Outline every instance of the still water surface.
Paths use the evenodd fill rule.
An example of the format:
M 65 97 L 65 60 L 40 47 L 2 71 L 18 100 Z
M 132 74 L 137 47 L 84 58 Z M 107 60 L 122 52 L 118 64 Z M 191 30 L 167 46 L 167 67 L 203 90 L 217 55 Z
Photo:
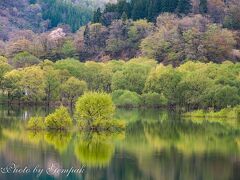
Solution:
M 0 106 L 0 167 L 3 168 L 10 165 L 14 162 L 18 168 L 23 168 L 26 166 L 30 169 L 30 173 L 6 173 L 0 172 L 0 180 L 11 179 L 21 180 L 42 179 L 46 180 L 55 179 L 114 180 L 240 180 L 240 122 L 233 120 L 225 120 L 214 119 L 210 121 L 203 121 L 199 119 L 182 119 L 177 113 L 161 110 L 128 110 L 118 109 L 115 118 L 126 120 L 128 124 L 125 132 L 112 134 L 106 133 L 84 133 L 80 132 L 58 133 L 39 133 L 26 131 L 23 125 L 32 116 L 49 114 L 52 110 L 41 107 L 27 107 L 23 108 Z M 83 173 L 70 173 L 69 175 L 58 173 L 49 173 L 45 172 L 52 166 L 56 169 L 69 169 L 72 167 L 76 169 L 84 168 Z M 35 167 L 45 170 L 37 179 L 37 172 L 33 173 Z

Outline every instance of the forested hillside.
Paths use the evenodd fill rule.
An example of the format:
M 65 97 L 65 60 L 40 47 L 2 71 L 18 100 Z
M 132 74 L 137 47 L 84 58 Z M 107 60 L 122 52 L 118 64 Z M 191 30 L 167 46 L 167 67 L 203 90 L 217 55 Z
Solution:
M 15 1 L 7 0 L 0 0 L 0 39 L 5 40 L 9 39 L 9 32 L 13 32 L 21 29 L 27 29 L 37 33 L 44 32 L 61 24 L 69 25 L 72 31 L 76 31 L 81 26 L 91 21 L 93 11 L 98 7 L 104 7 L 105 2 L 106 3 L 110 1 L 106 0 L 102 0 L 98 1 L 94 0 L 13 0 Z
M 114 59 L 122 59 L 127 60 L 134 57 L 143 56 L 156 59 L 159 63 L 170 64 L 177 66 L 189 60 L 220 63 L 226 60 L 230 60 L 236 63 L 240 58 L 240 37 L 239 33 L 240 25 L 240 2 L 236 0 L 173 0 L 169 1 L 163 0 L 131 0 L 133 1 L 120 0 L 115 3 L 112 1 L 104 6 L 105 0 L 101 1 L 73 0 L 64 1 L 60 0 L 27 0 L 11 2 L 5 0 L 0 3 L 2 9 L 0 18 L 1 28 L 0 54 L 8 58 L 10 63 L 17 67 L 30 65 L 42 60 L 47 59 L 54 61 L 67 58 L 75 58 L 81 61 L 93 60 L 96 61 L 106 61 Z M 95 7 L 99 7 L 92 14 Z M 33 10 L 28 13 L 29 8 Z

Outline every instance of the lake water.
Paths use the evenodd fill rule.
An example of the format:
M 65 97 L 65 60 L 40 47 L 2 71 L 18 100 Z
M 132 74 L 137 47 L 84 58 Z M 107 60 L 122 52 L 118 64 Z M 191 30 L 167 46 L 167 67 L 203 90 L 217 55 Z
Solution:
M 1 180 L 9 179 L 24 180 L 36 179 L 39 174 L 38 179 L 65 179 L 108 180 L 240 180 L 240 122 L 231 119 L 227 120 L 212 119 L 211 121 L 203 121 L 199 119 L 182 119 L 177 113 L 160 110 L 128 110 L 118 109 L 115 118 L 126 120 L 128 124 L 125 132 L 111 134 L 107 133 L 87 133 L 79 132 L 59 133 L 29 132 L 24 129 L 24 125 L 29 117 L 36 115 L 46 115 L 53 111 L 39 107 L 27 107 L 23 108 L 0 106 L 0 165 L 1 169 L 0 176 Z M 83 170 L 75 173 L 72 172 L 67 176 L 66 170 L 71 168 L 74 170 Z M 17 168 L 20 170 L 26 168 L 25 172 L 17 172 Z M 5 168 L 11 166 L 7 171 Z

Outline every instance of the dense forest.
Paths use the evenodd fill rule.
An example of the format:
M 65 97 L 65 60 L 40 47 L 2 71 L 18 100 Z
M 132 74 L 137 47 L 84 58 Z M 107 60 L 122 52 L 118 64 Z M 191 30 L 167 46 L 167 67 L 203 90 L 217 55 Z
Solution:
M 88 14 L 86 19 L 75 22 L 78 16 L 84 19 L 81 8 L 72 1 L 40 0 L 49 7 L 42 15 L 42 19 L 50 19 L 52 27 L 58 26 L 50 31 L 39 33 L 29 30 L 18 30 L 8 34 L 8 38 L 0 42 L 0 64 L 1 68 L 0 77 L 0 82 L 2 101 L 22 103 L 68 103 L 72 105 L 78 96 L 82 95 L 85 91 L 103 91 L 111 94 L 116 105 L 128 107 L 142 107 L 181 106 L 189 108 L 223 108 L 239 104 L 240 88 L 239 70 L 240 50 L 240 9 L 239 2 L 233 0 L 229 1 L 215 0 L 204 1 L 172 0 L 173 1 L 158 0 L 148 1 L 144 0 L 128 1 L 121 0 L 116 3 L 109 3 L 105 7 L 97 8 L 93 15 L 91 23 Z M 41 1 L 31 1 L 32 5 Z M 79 10 L 79 14 L 75 12 Z

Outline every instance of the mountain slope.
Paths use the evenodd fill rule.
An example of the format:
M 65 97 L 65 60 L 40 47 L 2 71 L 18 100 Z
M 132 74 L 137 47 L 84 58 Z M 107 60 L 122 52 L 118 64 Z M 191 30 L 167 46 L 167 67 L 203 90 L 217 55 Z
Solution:
M 13 0 L 0 0 L 0 40 L 7 40 L 9 33 L 19 29 L 29 29 L 35 32 L 43 32 L 47 30 L 55 27 L 61 24 L 67 24 L 71 27 L 72 31 L 76 31 L 79 27 L 85 24 L 91 20 L 93 10 L 99 7 L 103 7 L 105 3 L 109 2 L 113 2 L 116 0 Z
M 30 29 L 36 32 L 41 32 L 46 30 L 48 25 L 48 21 L 44 21 L 41 14 L 42 10 L 41 6 L 38 4 L 30 4 L 28 0 L 17 0 L 13 1 L 5 0 L 1 0 L 0 3 L 0 39 L 6 40 L 8 37 L 8 33 L 15 30 L 16 29 Z

